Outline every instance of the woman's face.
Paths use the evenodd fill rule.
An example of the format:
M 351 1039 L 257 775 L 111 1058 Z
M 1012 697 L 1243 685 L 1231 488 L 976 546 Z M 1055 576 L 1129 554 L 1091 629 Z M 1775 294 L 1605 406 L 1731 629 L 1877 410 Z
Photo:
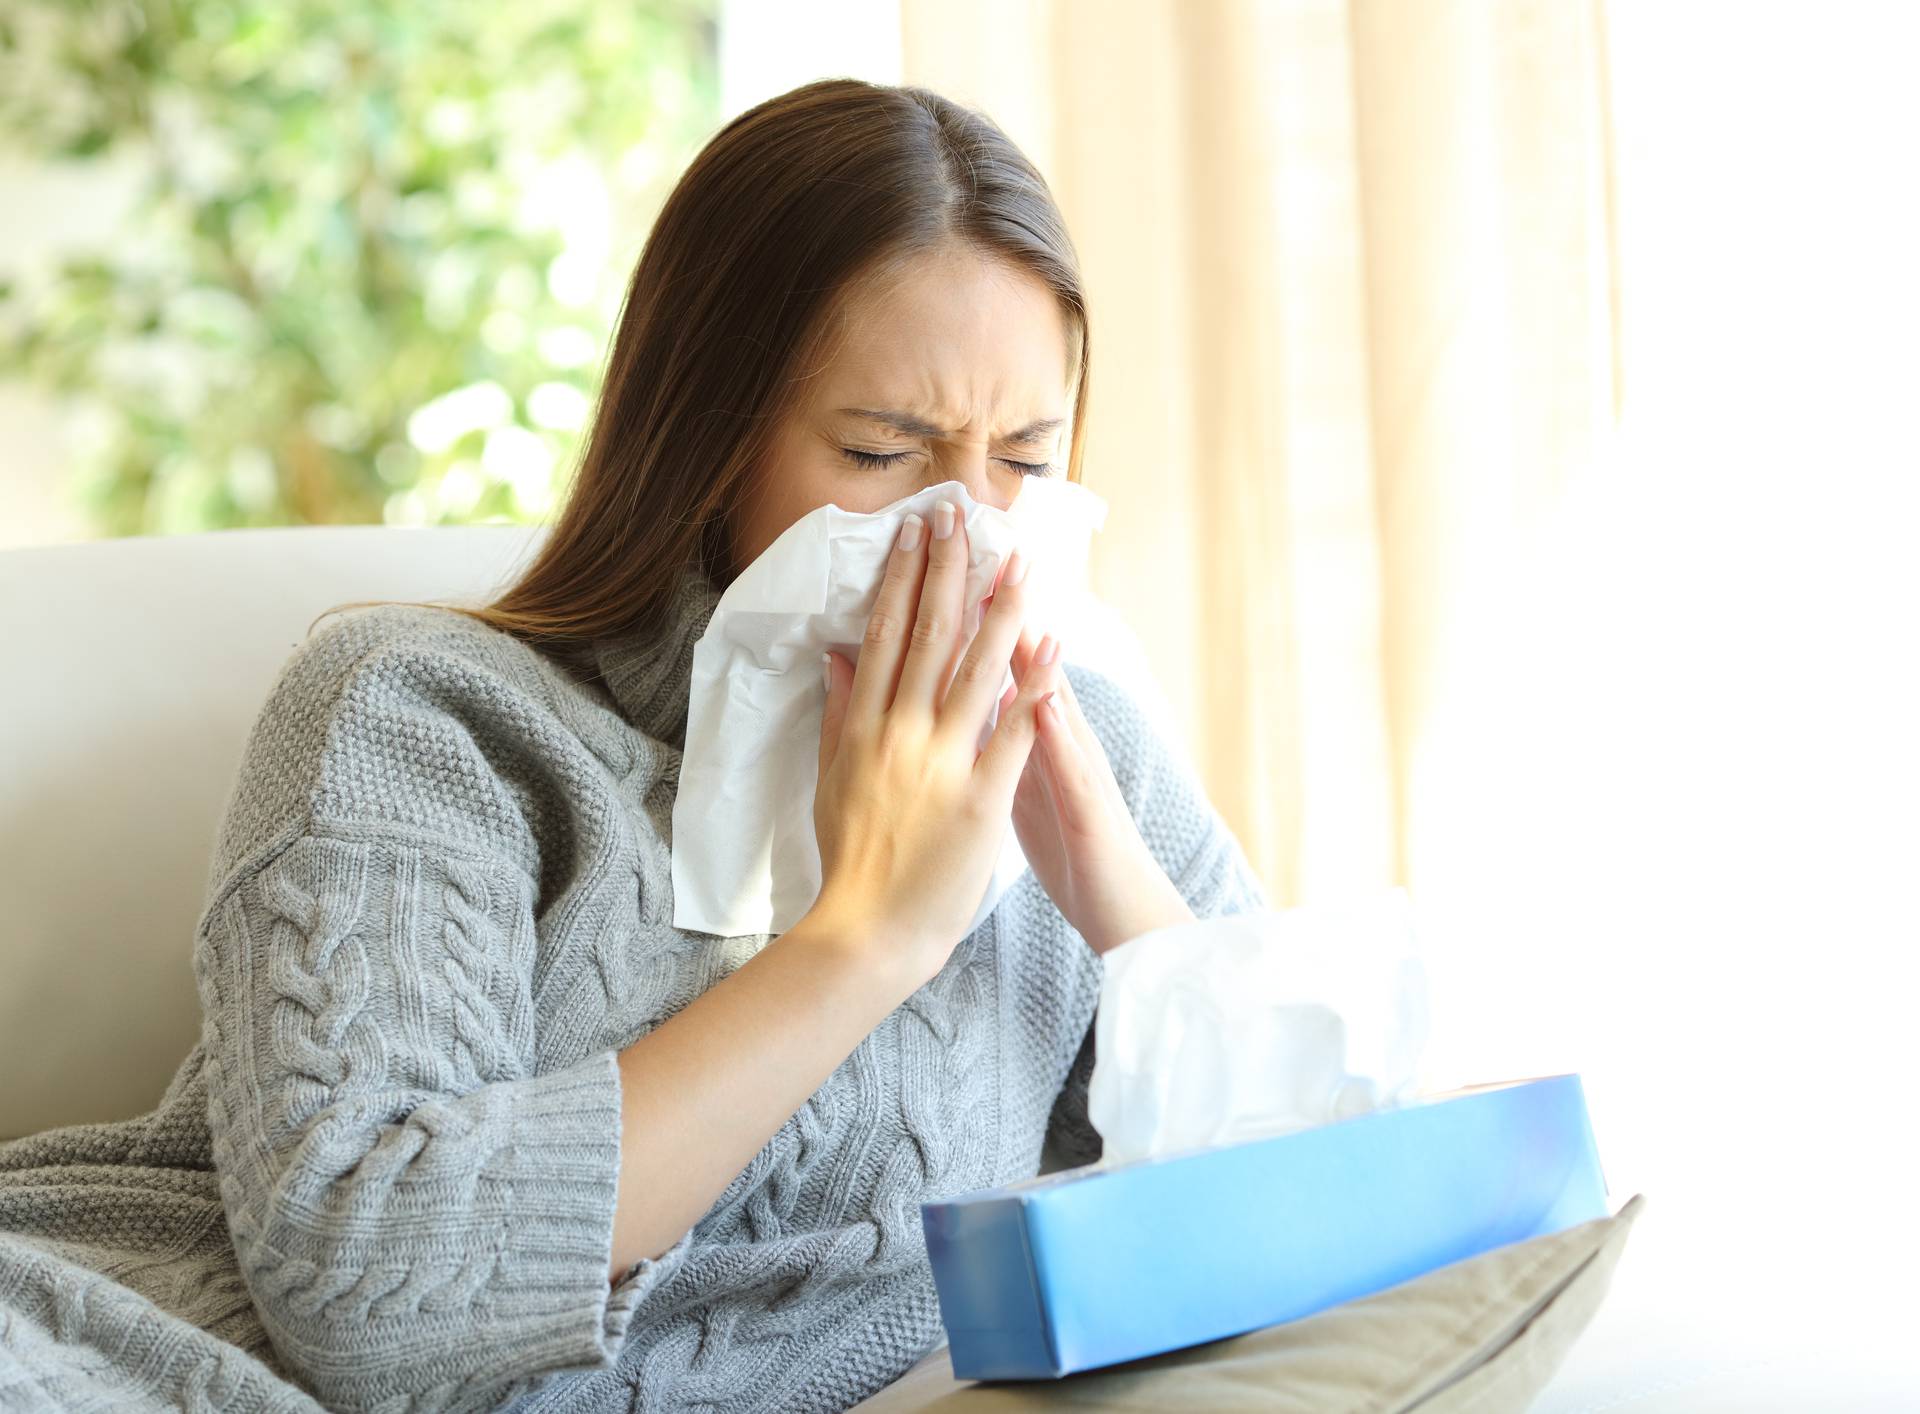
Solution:
M 974 499 L 1003 509 L 1011 504 L 1025 475 L 1065 475 L 1060 456 L 1072 417 L 1067 324 L 1055 295 L 1027 272 L 961 247 L 917 260 L 887 285 L 857 290 L 846 305 L 846 335 L 829 361 L 814 373 L 799 408 L 776 432 L 770 453 L 730 520 L 736 571 L 758 557 L 797 519 L 830 502 L 850 511 L 872 512 L 930 485 L 956 479 Z

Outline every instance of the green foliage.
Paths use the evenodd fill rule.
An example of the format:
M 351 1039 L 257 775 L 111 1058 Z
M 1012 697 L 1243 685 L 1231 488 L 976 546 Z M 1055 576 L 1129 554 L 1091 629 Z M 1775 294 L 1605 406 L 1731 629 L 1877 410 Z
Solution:
M 90 411 L 101 431 L 94 459 L 78 470 L 76 489 L 103 535 L 162 533 L 244 525 L 540 519 L 574 462 L 638 239 L 678 170 L 718 122 L 714 0 L 540 0 L 536 3 L 351 0 L 10 0 L 0 24 L 0 129 L 8 145 L 62 163 L 133 154 L 148 177 L 132 218 L 106 244 L 34 281 L 13 272 L 0 286 L 0 372 L 28 377 Z M 632 249 L 610 248 L 612 233 L 627 232 Z

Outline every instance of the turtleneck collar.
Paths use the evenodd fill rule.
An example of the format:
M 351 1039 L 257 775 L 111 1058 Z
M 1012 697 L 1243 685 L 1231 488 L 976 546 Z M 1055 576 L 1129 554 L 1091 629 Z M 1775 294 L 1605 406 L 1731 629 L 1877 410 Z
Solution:
M 591 655 L 628 722 L 649 736 L 683 750 L 689 703 L 694 647 L 707 628 L 722 593 L 696 560 L 684 566 L 670 604 L 666 624 L 650 633 L 641 631 L 595 639 L 591 646 Z

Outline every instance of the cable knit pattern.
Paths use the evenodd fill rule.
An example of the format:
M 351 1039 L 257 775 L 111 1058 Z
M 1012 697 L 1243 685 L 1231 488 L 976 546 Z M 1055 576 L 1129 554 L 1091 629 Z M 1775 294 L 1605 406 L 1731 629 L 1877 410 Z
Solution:
M 1085 1107 L 1102 965 L 1028 874 L 932 978 L 863 1039 L 670 1249 L 608 1281 L 620 1149 L 619 1052 L 753 956 L 766 937 L 721 938 L 673 929 L 669 848 L 694 648 L 719 595 L 689 566 L 663 632 L 600 639 L 572 665 L 453 613 L 388 605 L 331 619 L 293 652 L 256 719 L 218 838 L 193 955 L 204 1029 L 154 1113 L 118 1124 L 71 1127 L 0 1145 L 0 1409 L 840 1411 L 889 1383 L 943 1336 L 919 1215 L 920 1202 L 1099 1157 Z M 1265 905 L 1241 850 L 1191 777 L 1115 682 L 1073 664 L 1067 670 L 1151 850 L 1201 917 Z

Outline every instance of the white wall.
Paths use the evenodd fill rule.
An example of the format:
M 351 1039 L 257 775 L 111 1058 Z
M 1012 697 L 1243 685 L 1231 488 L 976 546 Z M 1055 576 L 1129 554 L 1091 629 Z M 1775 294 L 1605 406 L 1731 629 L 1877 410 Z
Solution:
M 796 4 L 789 0 L 722 0 L 720 33 L 721 101 L 723 116 L 729 118 L 763 100 L 817 78 L 843 76 L 890 84 L 900 82 L 901 54 L 900 8 L 897 0 L 832 0 L 828 3 Z

